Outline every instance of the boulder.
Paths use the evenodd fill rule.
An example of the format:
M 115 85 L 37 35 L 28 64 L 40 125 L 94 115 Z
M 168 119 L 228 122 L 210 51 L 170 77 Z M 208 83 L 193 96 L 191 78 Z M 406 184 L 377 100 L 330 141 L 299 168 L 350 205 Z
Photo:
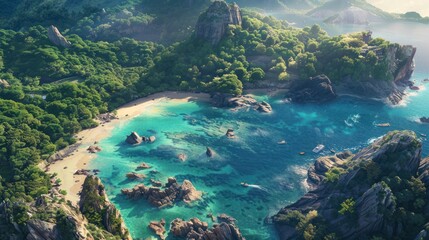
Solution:
M 129 172 L 131 173 L 127 173 L 126 176 L 127 178 L 131 180 L 140 179 L 146 178 L 146 175 L 142 174 L 140 174 L 133 172 Z
M 184 202 L 186 203 L 190 203 L 197 200 L 201 199 L 202 193 L 201 191 L 197 191 L 195 187 L 193 185 L 189 180 L 184 180 L 181 186 L 181 191 L 180 195 Z
M 420 120 L 422 123 L 429 123 L 429 117 L 421 117 Z
M 140 144 L 142 142 L 142 138 L 135 132 L 132 132 L 128 137 L 127 135 L 126 141 L 128 144 L 132 144 L 132 145 L 136 144 Z
M 156 138 L 155 136 L 151 136 L 148 138 L 148 142 L 152 143 L 155 142 Z
M 55 26 L 51 25 L 48 29 L 48 37 L 51 42 L 57 46 L 65 47 L 66 48 L 70 48 L 72 44 L 65 38 Z
M 97 146 L 91 146 L 87 148 L 87 151 L 90 153 L 97 153 L 101 151 L 102 151 L 101 147 Z
M 174 205 L 175 202 L 182 201 L 188 203 L 195 201 L 201 198 L 201 192 L 196 190 L 190 181 L 186 180 L 180 186 L 175 178 L 170 177 L 165 185 L 165 187 L 161 189 L 160 187 L 148 187 L 143 184 L 139 184 L 135 186 L 131 189 L 121 189 L 122 194 L 126 195 L 130 199 L 137 200 L 143 198 L 147 200 L 152 205 L 160 208 Z
M 295 80 L 292 84 L 291 88 L 286 97 L 291 99 L 292 102 L 301 103 L 314 103 L 312 102 L 318 103 L 330 101 L 336 98 L 337 96 L 333 88 L 332 84 L 330 80 L 327 76 L 323 75 L 318 76 L 314 77 L 304 80 L 300 79 L 301 80 Z
M 261 101 L 263 102 L 257 104 L 257 109 L 259 112 L 268 113 L 272 112 L 272 108 L 270 104 L 264 101 Z
M 195 33 L 197 37 L 205 40 L 209 42 L 213 45 L 218 44 L 222 39 L 226 33 L 229 25 L 241 25 L 242 21 L 240 9 L 237 4 L 232 4 L 228 5 L 225 1 L 221 0 L 222 1 L 214 1 L 211 5 L 199 18 L 195 28 Z
M 228 129 L 226 133 L 226 137 L 229 138 L 235 138 L 235 134 L 233 129 Z
M 212 157 L 214 157 L 215 153 L 210 147 L 207 147 L 206 151 L 206 155 L 211 158 Z
M 173 236 L 177 238 L 192 239 L 221 239 L 236 240 L 240 240 L 244 239 L 241 234 L 238 228 L 234 224 L 230 224 L 223 222 L 222 223 L 213 225 L 213 228 L 209 229 L 207 223 L 201 221 L 197 218 L 193 218 L 188 221 L 185 221 L 181 219 L 176 219 L 171 222 L 170 232 Z
M 152 167 L 146 163 L 142 163 L 138 166 L 137 166 L 136 170 L 148 169 Z
M 183 162 L 186 161 L 187 157 L 185 154 L 181 153 L 177 155 L 177 158 L 181 161 Z
M 166 223 L 164 219 L 163 219 L 158 222 L 156 221 L 151 221 L 148 227 L 161 239 L 165 239 L 166 237 L 164 235 L 166 231 L 165 228 L 165 223 Z

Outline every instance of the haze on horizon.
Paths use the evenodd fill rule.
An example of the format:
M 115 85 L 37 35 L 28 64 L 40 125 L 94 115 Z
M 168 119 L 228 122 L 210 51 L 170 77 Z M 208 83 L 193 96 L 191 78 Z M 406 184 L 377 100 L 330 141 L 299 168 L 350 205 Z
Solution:
M 419 13 L 424 17 L 429 15 L 429 0 L 408 0 L 410 1 L 404 0 L 368 0 L 369 3 L 387 12 L 396 13 L 403 13 L 411 11 L 415 11 Z

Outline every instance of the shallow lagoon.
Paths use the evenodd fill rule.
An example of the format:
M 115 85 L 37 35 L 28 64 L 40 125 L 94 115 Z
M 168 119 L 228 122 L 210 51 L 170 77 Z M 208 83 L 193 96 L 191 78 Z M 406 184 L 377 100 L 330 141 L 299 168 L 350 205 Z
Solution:
M 90 165 L 101 170 L 100 176 L 106 187 L 109 197 L 121 211 L 134 238 L 144 238 L 153 235 L 147 227 L 149 221 L 164 218 L 169 222 L 178 217 L 186 219 L 197 217 L 210 223 L 207 213 L 219 214 L 226 213 L 236 218 L 241 231 L 247 239 L 274 239 L 275 235 L 271 226 L 264 225 L 264 218 L 275 213 L 282 207 L 297 200 L 306 191 L 305 186 L 306 169 L 320 155 L 330 154 L 330 148 L 338 151 L 349 149 L 353 151 L 365 146 L 374 139 L 393 129 L 412 129 L 418 133 L 429 134 L 429 126 L 418 122 L 418 116 L 429 115 L 429 110 L 425 105 L 429 96 L 429 91 L 424 90 L 417 94 L 411 94 L 407 106 L 390 107 L 378 102 L 347 97 L 343 97 L 331 103 L 317 105 L 313 104 L 297 105 L 284 102 L 281 98 L 269 98 L 264 95 L 256 96 L 261 100 L 265 100 L 271 103 L 275 112 L 271 114 L 262 114 L 253 110 L 233 112 L 229 110 L 216 108 L 202 102 L 179 103 L 166 100 L 155 106 L 151 106 L 147 113 L 128 122 L 122 123 L 115 128 L 111 136 L 100 143 L 103 151 Z M 190 206 L 183 204 L 159 210 L 150 206 L 144 200 L 138 201 L 127 200 L 120 193 L 121 188 L 129 188 L 140 182 L 126 180 L 125 173 L 133 171 L 142 162 L 148 163 L 153 168 L 139 172 L 149 176 L 141 182 L 148 184 L 150 177 L 165 183 L 168 177 L 173 176 L 179 180 L 190 179 L 198 189 L 204 192 L 203 199 Z M 131 146 L 124 143 L 125 137 L 132 131 L 136 131 L 141 135 L 155 135 L 157 139 L 156 143 Z M 326 149 L 320 154 L 315 154 L 310 151 L 319 143 L 326 145 Z M 216 150 L 216 156 L 211 159 L 205 156 L 206 145 Z M 228 139 L 224 136 L 228 128 L 235 129 L 236 139 Z M 184 153 L 189 157 L 185 163 L 177 159 L 178 153 Z M 373 124 L 387 122 L 393 126 L 387 128 L 377 127 Z M 429 143 L 424 138 L 424 155 L 429 155 Z M 246 188 L 240 186 L 240 181 L 258 186 Z M 414 78 L 419 82 L 423 80 L 424 75 L 415 74 Z M 283 139 L 287 141 L 287 145 L 280 145 L 276 143 Z M 302 151 L 306 152 L 305 156 L 298 155 Z M 149 173 L 155 169 L 160 173 Z

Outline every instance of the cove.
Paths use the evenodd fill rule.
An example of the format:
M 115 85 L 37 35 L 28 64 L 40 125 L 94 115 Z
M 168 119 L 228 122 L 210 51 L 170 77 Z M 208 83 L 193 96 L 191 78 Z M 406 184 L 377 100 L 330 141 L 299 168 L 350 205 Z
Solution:
M 281 208 L 295 201 L 306 192 L 305 182 L 307 169 L 317 157 L 331 154 L 330 150 L 342 151 L 347 149 L 353 151 L 368 145 L 373 140 L 392 130 L 410 129 L 418 134 L 429 134 L 429 126 L 419 122 L 418 117 L 428 115 L 426 100 L 429 96 L 428 85 L 423 82 L 424 74 L 415 73 L 413 77 L 418 85 L 427 86 L 417 93 L 410 93 L 406 105 L 393 107 L 387 106 L 380 102 L 349 97 L 342 97 L 333 102 L 325 104 L 293 104 L 285 102 L 281 97 L 269 97 L 263 94 L 257 95 L 258 100 L 268 101 L 273 106 L 273 114 L 262 114 L 252 110 L 233 112 L 227 109 L 216 108 L 205 102 L 178 103 L 173 101 L 164 100 L 152 106 L 141 115 L 129 121 L 117 124 L 110 137 L 99 142 L 103 150 L 91 164 L 91 168 L 100 169 L 100 176 L 105 186 L 110 199 L 120 210 L 133 238 L 145 238 L 153 235 L 147 227 L 150 221 L 164 218 L 168 224 L 175 218 L 187 219 L 197 217 L 211 224 L 208 213 L 218 214 L 225 213 L 232 216 L 238 220 L 237 224 L 246 239 L 276 239 L 276 234 L 271 226 L 264 224 L 264 219 L 275 213 Z M 204 192 L 202 199 L 191 205 L 180 203 L 170 208 L 158 209 L 151 206 L 144 200 L 135 201 L 126 199 L 119 191 L 123 188 L 130 188 L 139 183 L 150 185 L 150 178 L 166 183 L 168 177 L 176 177 L 179 182 L 188 178 L 198 190 Z M 142 135 L 155 135 L 157 139 L 156 143 L 131 146 L 125 143 L 125 139 L 133 130 Z M 138 172 L 148 175 L 146 179 L 139 181 L 128 181 L 125 173 L 132 172 L 142 162 L 148 163 L 152 168 Z M 229 128 L 234 129 L 237 139 L 228 139 L 224 135 Z M 421 137 L 423 142 L 423 156 L 429 155 L 429 145 L 424 137 Z M 311 151 L 318 144 L 323 144 L 327 147 L 318 155 Z M 216 152 L 215 158 L 208 158 L 205 153 L 207 145 Z M 180 153 L 185 153 L 188 157 L 184 163 L 176 157 Z M 375 124 L 389 122 L 391 127 L 384 128 L 375 126 Z M 240 182 L 250 183 L 252 187 L 241 187 Z M 277 143 L 283 139 L 288 143 L 283 145 Z M 302 157 L 298 152 L 307 152 Z

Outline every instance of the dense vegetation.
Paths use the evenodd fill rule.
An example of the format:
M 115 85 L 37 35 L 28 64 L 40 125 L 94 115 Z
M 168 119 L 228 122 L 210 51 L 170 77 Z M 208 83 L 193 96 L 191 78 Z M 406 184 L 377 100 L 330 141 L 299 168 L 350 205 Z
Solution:
M 318 26 L 296 29 L 289 27 L 287 23 L 253 13 L 244 15 L 242 26 L 230 26 L 227 35 L 217 47 L 194 37 L 168 46 L 150 42 L 142 42 L 126 37 L 111 42 L 85 40 L 73 32 L 85 34 L 94 31 L 102 24 L 99 11 L 89 6 L 71 13 L 60 10 L 65 6 L 48 5 L 41 0 L 8 3 L 7 7 L 25 12 L 25 4 L 36 4 L 41 12 L 25 15 L 29 18 L 13 18 L 9 21 L 0 21 L 5 26 L 17 28 L 24 27 L 24 31 L 0 30 L 0 111 L 0 201 L 13 202 L 12 220 L 22 225 L 30 218 L 26 213 L 27 204 L 51 189 L 50 177 L 37 166 L 57 150 L 75 142 L 74 135 L 81 130 L 97 126 L 94 118 L 100 113 L 104 113 L 132 100 L 153 93 L 166 90 L 185 90 L 241 94 L 243 87 L 263 80 L 286 81 L 326 73 L 335 83 L 350 75 L 355 79 L 390 79 L 386 74 L 386 64 L 374 51 L 384 53 L 390 44 L 380 38 L 365 44 L 362 33 L 346 36 L 330 37 Z M 61 20 L 61 24 L 71 29 L 65 35 L 72 44 L 71 48 L 57 47 L 48 40 L 46 27 L 29 25 L 36 23 L 45 24 L 51 21 L 48 15 Z M 177 12 L 159 11 L 151 15 L 142 13 L 136 10 L 125 12 L 120 8 L 123 14 L 133 14 L 127 21 L 143 22 L 169 25 L 164 31 L 171 31 L 170 18 Z M 154 11 L 160 6 L 168 5 L 182 12 L 185 6 L 173 4 L 168 0 L 148 3 L 148 9 Z M 119 28 L 134 23 L 122 22 L 121 18 L 108 12 L 107 18 Z M 178 31 L 176 38 L 186 36 L 193 30 L 191 25 Z M 70 22 L 77 14 L 82 19 L 73 30 Z M 90 221 L 96 225 L 100 220 L 95 216 Z M 186 22 L 193 22 L 197 16 L 190 16 Z M 371 45 L 376 50 L 361 51 Z M 206 1 L 200 1 L 202 8 Z M 61 17 L 54 14 L 66 14 Z M 59 220 L 64 219 L 59 213 Z

